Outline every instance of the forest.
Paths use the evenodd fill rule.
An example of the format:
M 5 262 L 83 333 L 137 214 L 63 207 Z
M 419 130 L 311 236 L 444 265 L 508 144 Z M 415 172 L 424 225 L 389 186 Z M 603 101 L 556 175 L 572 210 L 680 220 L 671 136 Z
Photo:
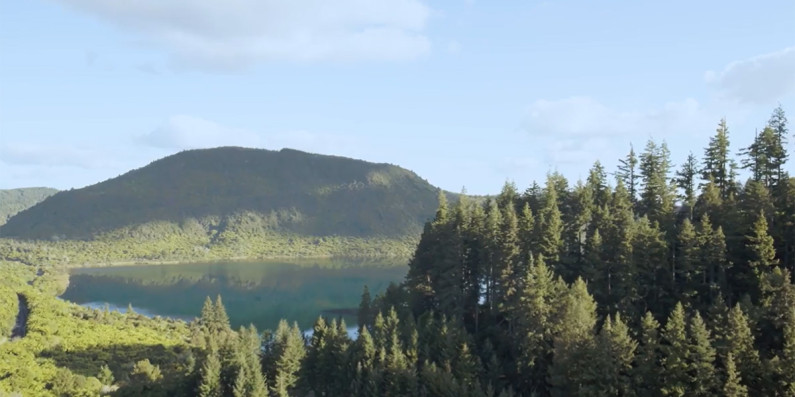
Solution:
M 86 309 L 57 300 L 57 268 L 34 272 L 29 265 L 7 264 L 21 275 L 0 285 L 4 304 L 0 325 L 12 323 L 17 293 L 25 295 L 31 306 L 27 336 L 0 343 L 0 394 L 89 396 L 101 394 L 120 396 L 489 396 L 795 396 L 795 184 L 786 171 L 790 132 L 784 110 L 775 108 L 767 124 L 740 150 L 732 151 L 727 121 L 722 120 L 699 157 L 691 153 L 684 163 L 674 168 L 666 142 L 650 141 L 637 152 L 632 147 L 613 173 L 595 162 L 585 180 L 571 184 L 559 173 L 550 173 L 544 186 L 534 183 L 521 193 L 511 182 L 489 200 L 468 200 L 464 194 L 452 203 L 442 191 L 434 218 L 426 223 L 403 282 L 372 298 L 365 285 L 359 309 L 357 338 L 350 338 L 343 320 L 318 318 L 310 335 L 283 320 L 275 330 L 232 329 L 221 297 L 206 298 L 200 317 L 190 323 Z

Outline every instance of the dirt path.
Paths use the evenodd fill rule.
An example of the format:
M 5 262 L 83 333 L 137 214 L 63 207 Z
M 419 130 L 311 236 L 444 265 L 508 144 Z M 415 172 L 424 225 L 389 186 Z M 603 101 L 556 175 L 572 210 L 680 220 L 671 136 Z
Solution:
M 11 338 L 22 337 L 26 336 L 27 328 L 27 322 L 29 313 L 29 309 L 27 300 L 25 296 L 21 294 L 17 294 L 19 302 L 19 309 L 15 325 L 13 329 L 11 334 Z

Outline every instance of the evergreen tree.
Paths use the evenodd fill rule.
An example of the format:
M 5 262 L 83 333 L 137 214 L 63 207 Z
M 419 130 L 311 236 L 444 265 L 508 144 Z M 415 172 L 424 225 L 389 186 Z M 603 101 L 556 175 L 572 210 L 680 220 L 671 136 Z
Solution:
M 602 396 L 628 396 L 633 395 L 631 372 L 636 349 L 638 345 L 629 334 L 629 328 L 621 319 L 620 315 L 616 313 L 614 321 L 608 315 L 597 338 L 591 365 L 588 369 L 587 385 L 585 389 L 587 395 Z
M 664 343 L 661 348 L 663 353 L 662 366 L 662 392 L 664 396 L 685 396 L 690 392 L 689 387 L 691 379 L 689 373 L 690 368 L 688 364 L 689 356 L 689 352 L 684 309 L 681 303 L 677 303 L 674 309 L 669 316 L 662 334 Z
M 772 130 L 775 137 L 775 146 L 770 152 L 770 162 L 771 168 L 776 170 L 776 173 L 774 185 L 778 185 L 787 179 L 786 173 L 783 168 L 788 159 L 788 155 L 786 148 L 789 130 L 787 124 L 788 120 L 782 107 L 779 105 L 773 112 L 767 126 Z
M 200 371 L 200 382 L 198 388 L 198 397 L 219 397 L 223 396 L 223 386 L 221 382 L 221 365 L 219 357 L 218 348 L 214 338 L 211 337 L 208 344 L 208 351 L 203 365 Z
M 658 222 L 660 226 L 666 230 L 671 226 L 675 195 L 675 189 L 670 183 L 669 175 L 671 166 L 670 159 L 670 153 L 665 142 L 658 145 L 651 139 L 640 157 L 640 171 L 642 190 L 640 194 L 640 205 L 641 213 L 646 215 L 653 221 Z
M 751 259 L 748 264 L 755 270 L 757 275 L 767 272 L 770 268 L 779 262 L 775 259 L 776 252 L 774 246 L 774 240 L 768 233 L 768 226 L 764 212 L 761 212 L 753 226 L 750 236 L 746 236 L 749 242 L 747 246 L 751 254 Z
M 635 364 L 632 371 L 632 376 L 637 396 L 643 396 L 654 397 L 662 395 L 662 385 L 659 374 L 662 363 L 661 349 L 659 333 L 659 324 L 654 318 L 650 311 L 646 313 L 641 322 L 640 335 L 640 342 L 637 353 L 635 357 Z
M 741 308 L 739 304 L 729 311 L 727 318 L 727 330 L 724 343 L 726 347 L 726 353 L 724 359 L 728 367 L 728 361 L 732 361 L 732 367 L 736 364 L 739 378 L 743 379 L 738 381 L 749 387 L 753 391 L 760 392 L 758 381 L 761 364 L 759 354 L 755 347 L 752 331 L 749 320 Z
M 285 397 L 289 396 L 298 383 L 301 364 L 306 354 L 303 337 L 296 323 L 291 328 L 285 320 L 281 320 L 271 341 L 267 344 L 265 353 L 269 367 L 268 378 L 273 380 L 271 387 L 272 394 L 279 397 Z
M 677 171 L 675 181 L 677 186 L 681 191 L 679 197 L 682 202 L 683 206 L 687 209 L 689 218 L 692 219 L 693 215 L 693 210 L 696 203 L 696 198 L 697 188 L 695 180 L 699 172 L 699 167 L 697 159 L 691 152 L 679 171 Z
M 540 210 L 536 224 L 538 253 L 542 255 L 554 266 L 559 263 L 562 246 L 562 241 L 561 237 L 563 229 L 563 225 L 560 211 L 558 205 L 558 196 L 553 179 L 548 180 L 545 192 L 544 207 Z
M 596 323 L 596 305 L 588 291 L 585 282 L 579 277 L 571 286 L 564 298 L 563 306 L 559 321 L 555 327 L 553 360 L 550 370 L 550 381 L 553 386 L 552 394 L 556 396 L 567 396 L 580 394 L 587 383 L 587 360 L 594 348 L 594 327 Z
M 774 158 L 784 150 L 779 147 L 778 137 L 772 127 L 767 127 L 762 130 L 761 134 L 757 133 L 752 144 L 741 152 L 744 157 L 742 160 L 742 168 L 749 169 L 753 180 L 760 183 L 767 188 L 773 187 L 779 179 L 779 166 Z
M 623 159 L 619 159 L 619 163 L 618 170 L 615 174 L 618 182 L 621 182 L 628 190 L 630 201 L 634 204 L 637 198 L 638 182 L 639 177 L 637 173 L 638 159 L 634 151 L 634 148 L 630 144 L 630 153 Z
M 372 314 L 373 310 L 371 306 L 372 303 L 370 293 L 366 284 L 363 288 L 363 290 L 359 307 L 357 316 L 359 328 L 371 325 L 373 320 L 373 316 Z
M 720 120 L 716 133 L 710 140 L 709 144 L 705 150 L 703 163 L 702 178 L 705 181 L 714 181 L 719 191 L 722 198 L 727 198 L 729 193 L 733 191 L 735 170 L 736 166 L 731 158 L 728 127 L 725 118 Z
M 677 241 L 677 249 L 672 276 L 674 295 L 679 297 L 686 302 L 690 302 L 697 291 L 698 282 L 697 277 L 700 263 L 699 258 L 699 241 L 695 228 L 689 219 L 685 219 L 680 226 Z
M 741 377 L 738 373 L 735 366 L 734 359 L 730 352 L 726 359 L 726 380 L 723 389 L 723 395 L 727 397 L 748 397 L 748 390 L 741 382 Z
M 690 381 L 688 389 L 688 395 L 701 396 L 711 396 L 716 392 L 715 387 L 716 372 L 714 366 L 716 354 L 714 347 L 712 345 L 711 336 L 703 320 L 697 311 L 696 311 L 689 324 L 688 371 L 690 375 Z

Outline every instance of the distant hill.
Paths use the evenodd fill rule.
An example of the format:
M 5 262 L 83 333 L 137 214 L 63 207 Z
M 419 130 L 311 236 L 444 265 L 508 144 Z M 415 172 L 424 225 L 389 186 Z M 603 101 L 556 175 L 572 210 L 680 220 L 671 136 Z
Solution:
M 38 204 L 19 213 L 0 228 L 0 236 L 21 239 L 90 240 L 109 233 L 141 233 L 139 225 L 166 223 L 176 225 L 183 231 L 206 233 L 211 241 L 234 231 L 237 235 L 262 231 L 305 236 L 346 236 L 358 238 L 401 238 L 407 236 L 419 236 L 424 222 L 432 216 L 437 206 L 438 189 L 412 172 L 394 165 L 373 163 L 341 157 L 314 154 L 288 149 L 277 151 L 231 147 L 186 151 L 164 158 L 115 178 L 85 188 L 58 192 Z
M 19 212 L 31 207 L 59 191 L 55 189 L 42 187 L 34 187 L 32 188 L 4 189 L 0 189 L 0 225 L 6 224 L 7 220 Z

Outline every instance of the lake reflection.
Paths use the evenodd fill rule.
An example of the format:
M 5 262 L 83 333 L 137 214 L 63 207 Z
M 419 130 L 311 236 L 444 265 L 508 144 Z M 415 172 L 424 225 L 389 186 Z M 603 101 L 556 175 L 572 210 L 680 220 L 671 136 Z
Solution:
M 404 261 L 387 261 L 370 262 L 335 260 L 302 260 L 304 261 L 234 262 L 194 263 L 173 265 L 148 265 L 76 269 L 72 271 L 69 287 L 61 298 L 80 304 L 105 304 L 126 308 L 128 304 L 149 314 L 185 318 L 198 316 L 206 296 L 221 295 L 233 327 L 252 323 L 260 329 L 274 329 L 281 318 L 298 322 L 301 328 L 310 328 L 320 314 L 328 318 L 343 317 L 349 325 L 356 325 L 356 314 L 363 286 L 367 285 L 373 296 L 384 291 L 390 282 L 400 282 L 406 274 L 407 268 Z

